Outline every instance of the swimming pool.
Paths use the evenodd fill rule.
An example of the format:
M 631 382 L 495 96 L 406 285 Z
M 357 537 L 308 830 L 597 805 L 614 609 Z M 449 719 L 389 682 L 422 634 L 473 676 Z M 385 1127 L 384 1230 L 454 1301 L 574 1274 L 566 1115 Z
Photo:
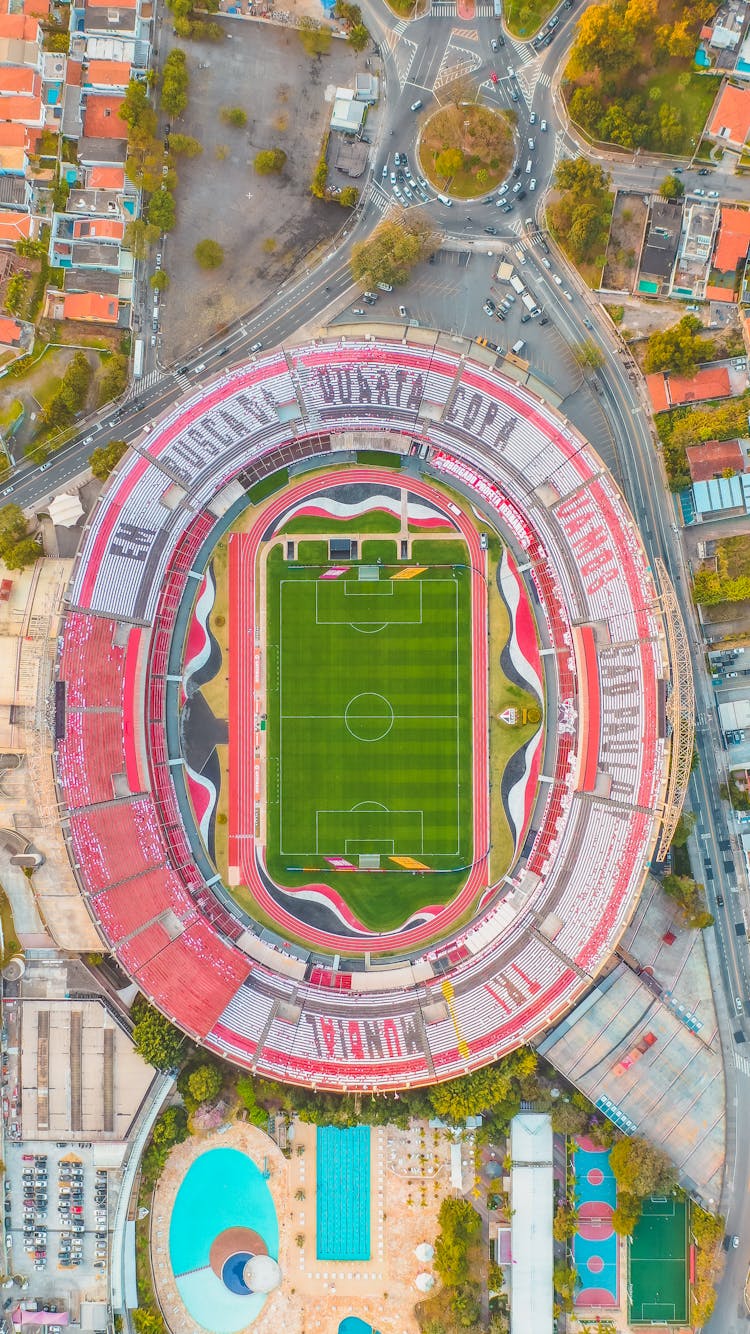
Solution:
M 338 1328 L 338 1334 L 378 1334 L 371 1325 L 367 1323 L 360 1318 L 355 1316 L 348 1316 L 341 1321 Z
M 274 1201 L 262 1173 L 249 1156 L 233 1148 L 208 1149 L 191 1165 L 177 1193 L 170 1222 L 169 1239 L 170 1260 L 178 1291 L 191 1317 L 212 1334 L 235 1334 L 257 1317 L 266 1299 L 266 1292 L 252 1292 L 243 1281 L 244 1262 L 251 1256 L 265 1254 L 278 1261 L 279 1233 Z
M 324 1125 L 317 1128 L 317 1259 L 340 1261 L 370 1260 L 370 1126 L 361 1126 L 344 1129 Z

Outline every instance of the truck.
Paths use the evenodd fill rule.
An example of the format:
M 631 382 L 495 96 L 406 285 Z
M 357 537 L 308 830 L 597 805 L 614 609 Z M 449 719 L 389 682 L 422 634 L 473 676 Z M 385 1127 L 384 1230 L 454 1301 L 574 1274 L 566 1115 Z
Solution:
M 509 282 L 513 274 L 513 265 L 504 261 L 499 264 L 497 271 L 497 280 L 503 282 Z
M 512 288 L 518 295 L 522 296 L 526 289 L 521 279 L 514 272 L 510 277 L 509 281 Z
M 136 338 L 134 345 L 133 378 L 140 378 L 143 373 L 144 351 L 144 340 L 141 338 Z
M 533 297 L 528 291 L 524 291 L 521 295 L 521 299 L 524 306 L 531 316 L 536 316 L 540 314 L 540 310 Z

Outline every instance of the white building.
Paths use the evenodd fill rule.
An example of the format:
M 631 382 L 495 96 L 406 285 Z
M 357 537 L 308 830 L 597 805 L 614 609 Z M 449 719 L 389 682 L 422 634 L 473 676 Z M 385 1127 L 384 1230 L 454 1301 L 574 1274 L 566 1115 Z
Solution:
M 511 1305 L 511 1334 L 553 1334 L 553 1135 L 550 1115 L 522 1112 L 511 1121 L 511 1244 L 512 1258 L 510 1291 Z

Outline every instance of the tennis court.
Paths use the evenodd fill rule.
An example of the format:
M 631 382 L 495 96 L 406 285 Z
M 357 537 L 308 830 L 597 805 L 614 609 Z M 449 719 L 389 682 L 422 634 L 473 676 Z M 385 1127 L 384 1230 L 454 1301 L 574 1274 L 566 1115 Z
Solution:
M 684 1200 L 670 1197 L 651 1197 L 644 1201 L 642 1216 L 635 1228 L 629 1247 L 629 1277 L 630 1323 L 644 1325 L 686 1322 L 688 1312 L 688 1260 L 687 1207 Z

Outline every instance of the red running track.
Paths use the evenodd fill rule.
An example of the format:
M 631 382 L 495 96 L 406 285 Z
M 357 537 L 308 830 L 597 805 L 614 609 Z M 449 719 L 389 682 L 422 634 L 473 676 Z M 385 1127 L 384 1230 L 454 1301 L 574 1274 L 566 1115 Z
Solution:
M 248 533 L 231 538 L 229 552 L 230 607 L 229 664 L 229 867 L 239 869 L 240 882 L 248 887 L 261 908 L 275 921 L 283 934 L 301 935 L 312 944 L 335 951 L 363 953 L 398 943 L 403 949 L 430 940 L 446 931 L 470 906 L 487 882 L 487 855 L 489 848 L 488 666 L 486 580 L 472 578 L 473 744 L 473 865 L 465 885 L 451 903 L 425 923 L 400 931 L 359 936 L 338 935 L 309 927 L 284 909 L 266 889 L 258 868 L 254 830 L 256 796 L 260 795 L 260 760 L 256 752 L 255 718 L 262 695 L 255 678 L 256 569 L 259 546 L 271 523 L 291 505 L 322 489 L 364 481 L 394 486 L 392 469 L 352 467 L 323 478 L 307 479 L 269 503 Z M 465 515 L 454 515 L 442 493 L 422 481 L 398 482 L 412 493 L 427 498 L 451 520 L 466 541 L 472 566 L 481 571 L 485 563 L 478 534 Z

